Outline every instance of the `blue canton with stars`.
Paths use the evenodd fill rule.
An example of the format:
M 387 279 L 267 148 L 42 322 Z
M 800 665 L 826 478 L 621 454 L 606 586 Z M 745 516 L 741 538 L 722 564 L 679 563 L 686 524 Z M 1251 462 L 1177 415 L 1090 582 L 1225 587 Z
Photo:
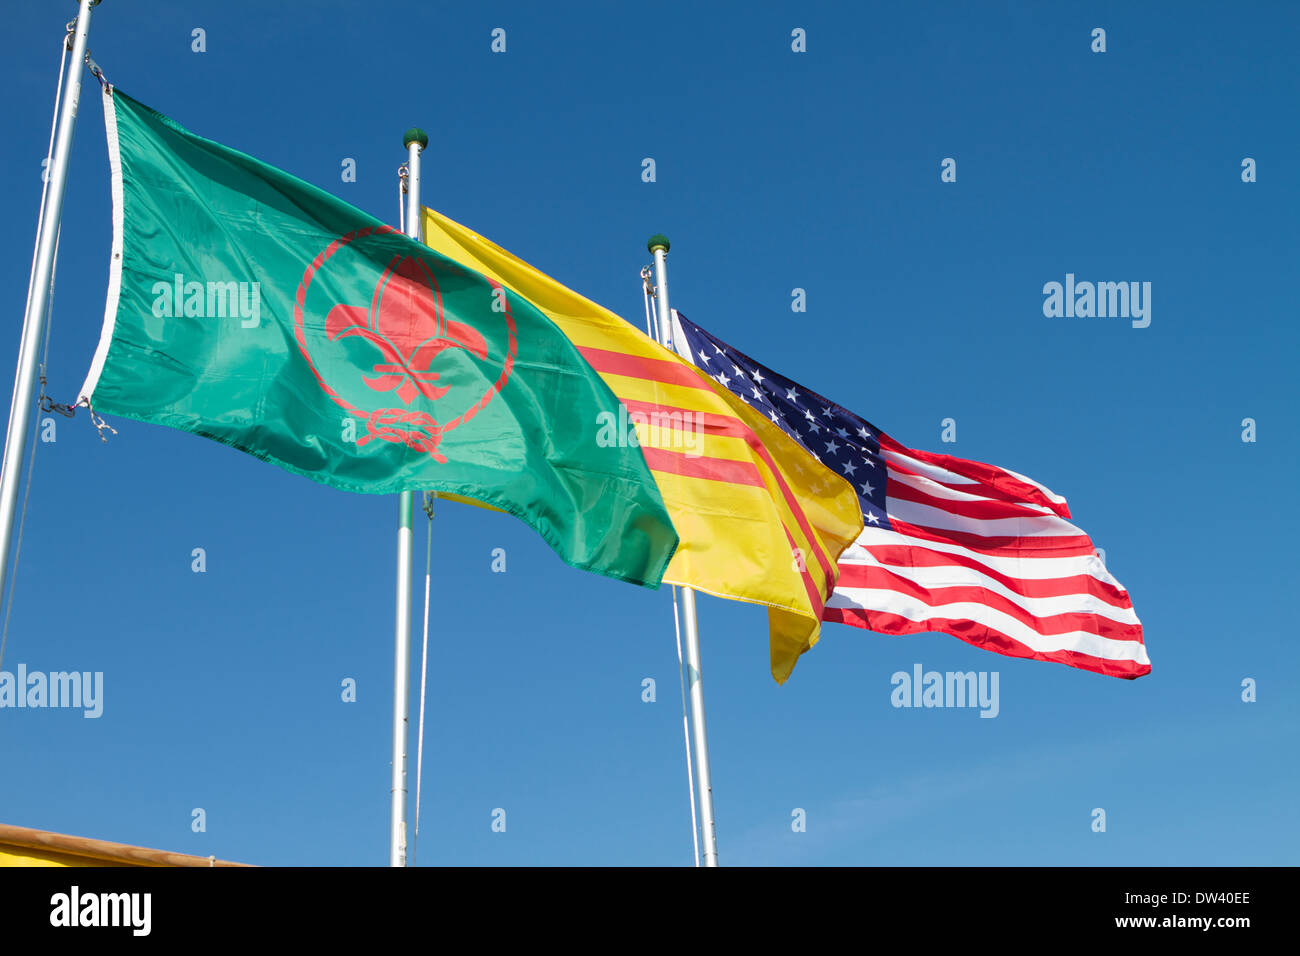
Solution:
M 886 512 L 886 468 L 874 426 L 838 405 L 776 373 L 711 335 L 676 311 L 678 339 L 674 344 L 679 352 L 745 402 L 764 413 L 824 465 L 845 478 L 857 492 L 866 527 L 892 528 Z

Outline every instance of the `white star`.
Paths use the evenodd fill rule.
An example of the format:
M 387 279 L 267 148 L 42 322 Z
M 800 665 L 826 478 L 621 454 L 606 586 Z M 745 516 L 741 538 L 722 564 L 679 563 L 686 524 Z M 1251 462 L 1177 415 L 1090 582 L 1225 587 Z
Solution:
M 807 420 L 811 422 L 815 421 L 811 411 L 805 409 L 805 416 Z
M 863 495 L 868 496 L 872 495 L 874 492 L 874 488 L 871 484 L 867 483 L 863 483 L 861 486 Z
M 762 384 L 763 378 L 760 371 L 756 370 L 755 371 L 752 376 L 753 379 L 756 384 Z
M 848 434 L 847 430 L 841 427 L 835 430 L 838 436 L 842 438 L 847 438 Z
M 762 394 L 759 389 L 753 387 L 752 391 L 753 397 L 757 398 L 761 398 Z
M 701 353 L 700 356 L 700 360 L 702 364 L 706 365 L 710 362 L 710 357 L 705 354 Z
M 868 457 L 863 457 L 863 463 L 868 467 L 874 468 L 875 466 L 874 462 Z
M 724 354 L 722 349 L 719 347 L 715 345 L 715 354 L 720 355 Z
M 810 427 L 813 434 L 819 433 L 820 428 L 815 421 L 810 422 Z
M 719 375 L 715 376 L 716 380 L 725 387 L 727 387 L 730 380 L 724 373 L 719 373 Z
M 769 413 L 769 417 L 773 423 L 778 423 L 778 417 L 774 411 Z
M 841 446 L 839 445 L 833 439 L 828 443 L 826 445 L 827 454 L 834 455 Z
M 869 512 L 865 514 L 865 519 L 874 525 L 879 525 L 879 518 L 873 513 Z
M 850 475 L 853 475 L 856 469 L 856 465 L 854 465 L 851 461 L 847 461 L 843 467 L 845 472 Z
M 796 389 L 793 387 L 787 389 L 786 394 L 787 400 L 793 402 L 797 402 L 797 398 L 798 394 Z
M 824 417 L 829 417 L 833 414 L 829 407 L 825 407 L 823 410 Z
M 857 432 L 862 438 L 867 439 L 872 437 L 868 430 L 864 427 L 860 427 Z

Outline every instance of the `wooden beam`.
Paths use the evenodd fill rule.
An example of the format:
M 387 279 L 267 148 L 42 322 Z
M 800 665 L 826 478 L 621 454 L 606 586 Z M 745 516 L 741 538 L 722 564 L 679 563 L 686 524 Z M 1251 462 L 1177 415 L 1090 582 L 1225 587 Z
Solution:
M 128 865 L 190 867 L 230 867 L 251 865 L 228 861 L 92 839 L 9 825 L 0 824 L 0 851 L 6 845 Z

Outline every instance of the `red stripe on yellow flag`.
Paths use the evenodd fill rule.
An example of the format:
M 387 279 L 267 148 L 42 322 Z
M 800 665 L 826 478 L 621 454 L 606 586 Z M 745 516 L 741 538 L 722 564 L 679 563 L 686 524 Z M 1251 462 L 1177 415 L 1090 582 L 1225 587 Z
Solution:
M 499 282 L 540 310 L 560 328 L 626 407 L 629 421 L 615 428 L 633 427 L 681 542 L 662 580 L 725 598 L 768 606 L 772 675 L 783 684 L 799 656 L 817 642 L 823 606 L 836 585 L 838 558 L 862 531 L 862 513 L 853 489 L 843 478 L 823 466 L 787 434 L 718 383 L 611 312 L 562 285 L 490 241 L 433 210 L 424 209 L 425 242 L 436 251 Z M 594 440 L 601 424 L 592 422 Z

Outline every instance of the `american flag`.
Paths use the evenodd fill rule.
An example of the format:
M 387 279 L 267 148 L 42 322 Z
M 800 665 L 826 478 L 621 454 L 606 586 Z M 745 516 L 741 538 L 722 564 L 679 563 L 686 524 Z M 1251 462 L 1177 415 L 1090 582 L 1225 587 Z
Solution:
M 1029 478 L 996 466 L 907 448 L 858 416 L 749 358 L 674 311 L 673 349 L 781 427 L 819 461 L 855 486 L 862 509 L 865 530 L 838 561 L 839 579 L 822 618 L 887 634 L 946 633 L 979 647 L 1006 655 L 1059 662 L 1078 668 L 1130 679 L 1150 673 L 1140 624 L 1126 590 L 1109 574 L 1087 535 L 1071 523 L 1066 500 Z

